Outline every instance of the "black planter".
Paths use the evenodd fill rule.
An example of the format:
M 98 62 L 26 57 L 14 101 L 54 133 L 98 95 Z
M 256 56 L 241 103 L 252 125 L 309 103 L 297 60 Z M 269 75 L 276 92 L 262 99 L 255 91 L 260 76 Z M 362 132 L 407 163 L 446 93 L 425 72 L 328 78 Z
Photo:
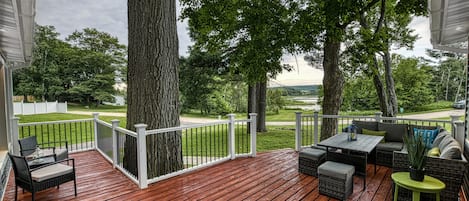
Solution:
M 423 181 L 424 179 L 425 169 L 421 170 L 418 170 L 411 167 L 409 167 L 410 174 L 410 178 L 413 180 L 418 181 Z

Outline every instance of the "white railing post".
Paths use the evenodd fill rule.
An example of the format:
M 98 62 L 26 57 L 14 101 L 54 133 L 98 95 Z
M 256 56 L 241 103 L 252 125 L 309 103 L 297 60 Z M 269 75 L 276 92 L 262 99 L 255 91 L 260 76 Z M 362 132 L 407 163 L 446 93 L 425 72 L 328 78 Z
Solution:
M 257 134 L 257 114 L 255 113 L 251 113 L 249 114 L 250 118 L 250 126 L 251 144 L 251 156 L 254 157 L 256 156 L 256 152 L 257 144 L 256 146 Z
M 24 102 L 22 99 L 21 104 L 21 113 L 19 114 L 24 115 Z
M 99 113 L 93 113 L 94 130 L 94 148 L 96 149 L 98 146 L 98 125 L 97 121 L 99 118 Z
M 12 146 L 11 149 L 13 150 L 11 150 L 13 154 L 19 155 L 19 146 L 18 142 L 19 136 L 19 119 L 21 119 L 17 117 L 13 117 L 12 119 L 11 117 L 12 124 L 12 128 L 11 145 Z
M 137 154 L 138 174 L 139 186 L 142 190 L 143 189 L 148 187 L 147 166 L 146 144 L 146 129 L 147 125 L 145 124 L 136 124 L 135 126 L 137 134 Z
M 65 113 L 69 112 L 68 111 L 68 105 L 66 100 L 65 102 Z
M 34 113 L 32 114 L 37 114 L 37 106 L 36 101 L 34 101 L 33 105 L 34 107 L 34 111 L 33 109 Z
M 296 120 L 295 137 L 295 150 L 297 151 L 301 151 L 302 142 L 301 133 L 301 112 L 295 112 L 296 116 Z
M 314 126 L 313 130 L 314 134 L 314 144 L 317 145 L 319 141 L 319 112 L 317 111 L 316 110 L 313 114 L 313 119 L 314 117 L 313 121 L 314 125 L 312 126 Z
M 381 121 L 382 113 L 383 112 L 375 112 L 375 120 L 376 122 L 380 122 Z
M 451 121 L 451 125 L 452 129 L 453 137 L 456 137 L 456 133 L 457 135 L 456 130 L 457 128 L 455 126 L 455 122 L 459 121 L 460 116 L 458 115 L 450 115 Z
M 454 122 L 453 126 L 456 125 L 456 128 L 454 132 L 454 137 L 459 143 L 461 147 L 462 153 L 464 153 L 465 141 L 465 134 L 464 130 L 465 130 L 464 126 L 464 122 L 462 121 L 458 121 Z
M 45 113 L 48 113 L 48 103 L 49 102 L 45 101 Z
M 227 115 L 229 120 L 228 140 L 229 152 L 231 160 L 235 159 L 236 154 L 235 149 L 235 114 L 229 114 Z M 251 126 L 252 128 L 252 125 Z
M 113 120 L 111 120 L 112 126 L 112 154 L 113 168 L 116 168 L 116 164 L 118 163 L 118 151 L 117 140 L 118 136 L 117 133 L 116 128 L 119 127 L 119 120 L 115 119 Z
M 55 112 L 61 112 L 59 111 L 60 107 L 59 109 L 59 103 L 57 99 L 55 102 Z

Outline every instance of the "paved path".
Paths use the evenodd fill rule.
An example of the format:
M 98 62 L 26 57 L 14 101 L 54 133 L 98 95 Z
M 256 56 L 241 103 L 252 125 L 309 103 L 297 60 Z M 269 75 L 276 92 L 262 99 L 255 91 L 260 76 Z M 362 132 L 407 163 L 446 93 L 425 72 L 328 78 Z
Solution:
M 397 116 L 400 117 L 415 119 L 428 119 L 443 118 L 448 117 L 452 115 L 455 115 L 464 116 L 464 110 L 451 110 L 447 111 L 433 112 L 421 114 L 405 115 L 401 115 Z M 207 118 L 182 117 L 180 117 L 181 124 L 183 125 L 192 124 L 204 123 L 216 121 L 219 119 Z M 294 119 L 293 121 L 277 122 L 266 122 L 266 125 L 279 126 L 295 125 Z M 100 117 L 101 116 L 106 116 L 125 117 L 127 113 L 104 112 L 99 112 Z M 77 111 L 68 111 L 68 113 L 86 115 L 93 115 L 91 114 L 95 112 Z

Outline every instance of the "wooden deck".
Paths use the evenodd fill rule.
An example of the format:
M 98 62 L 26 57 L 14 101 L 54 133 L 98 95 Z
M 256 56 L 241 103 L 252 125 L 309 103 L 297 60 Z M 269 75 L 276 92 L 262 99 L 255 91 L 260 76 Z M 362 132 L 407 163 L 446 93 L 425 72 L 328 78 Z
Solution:
M 318 179 L 297 172 L 297 153 L 290 149 L 257 154 L 257 158 L 241 158 L 198 171 L 179 176 L 150 185 L 147 189 L 141 190 L 117 170 L 113 169 L 111 165 L 96 151 L 81 152 L 70 156 L 76 159 L 78 196 L 75 198 L 73 194 L 73 182 L 61 185 L 59 189 L 53 188 L 37 193 L 37 200 L 177 200 L 335 200 L 319 194 L 318 189 Z M 373 166 L 369 165 L 367 169 L 368 173 L 366 190 L 362 191 L 363 183 L 361 177 L 354 177 L 354 191 L 348 200 L 392 200 L 391 169 L 379 166 L 375 175 Z M 14 176 L 11 172 L 4 200 L 14 200 Z M 27 192 L 23 194 L 20 188 L 18 200 L 31 200 L 31 194 Z

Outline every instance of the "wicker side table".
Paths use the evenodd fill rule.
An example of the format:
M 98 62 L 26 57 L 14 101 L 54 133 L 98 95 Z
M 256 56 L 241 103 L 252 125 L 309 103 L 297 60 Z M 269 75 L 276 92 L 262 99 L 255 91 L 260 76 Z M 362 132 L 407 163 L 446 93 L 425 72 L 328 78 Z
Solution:
M 325 157 L 326 151 L 321 149 L 310 148 L 306 148 L 299 152 L 298 172 L 317 177 L 317 170 L 318 166 L 322 164 L 325 160 Z

